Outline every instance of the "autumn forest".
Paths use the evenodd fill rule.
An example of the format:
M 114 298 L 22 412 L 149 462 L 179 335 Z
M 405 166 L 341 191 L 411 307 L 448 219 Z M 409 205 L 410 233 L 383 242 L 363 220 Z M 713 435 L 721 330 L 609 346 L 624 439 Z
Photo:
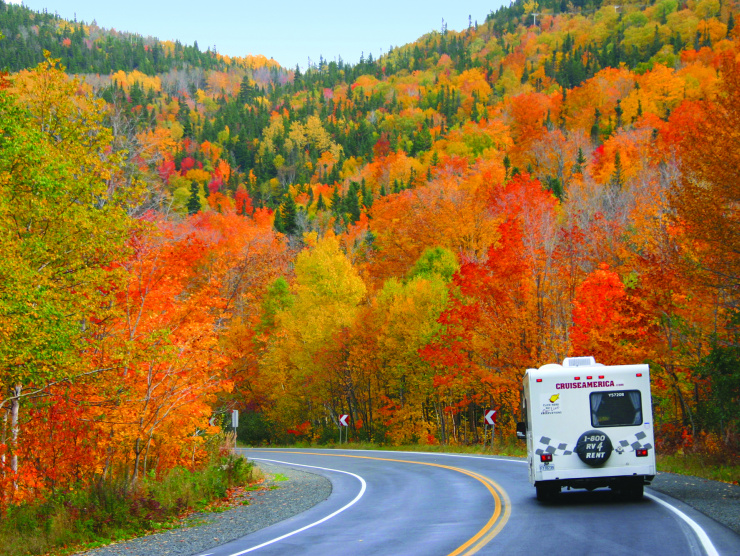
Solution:
M 209 436 L 218 432 L 232 408 L 241 411 L 239 439 L 252 444 L 337 441 L 338 415 L 349 414 L 349 439 L 386 444 L 482 444 L 484 409 L 499 408 L 497 436 L 513 440 L 524 370 L 575 355 L 592 355 L 603 364 L 649 363 L 659 451 L 700 450 L 718 458 L 737 458 L 740 448 L 740 50 L 735 0 L 671 0 L 609 4 L 596 0 L 519 0 L 458 32 L 443 28 L 356 64 L 323 60 L 305 69 L 282 67 L 266 56 L 230 58 L 212 50 L 102 29 L 0 1 L 0 234 L 0 508 L 110 477 L 156 476 L 176 467 L 198 468 Z

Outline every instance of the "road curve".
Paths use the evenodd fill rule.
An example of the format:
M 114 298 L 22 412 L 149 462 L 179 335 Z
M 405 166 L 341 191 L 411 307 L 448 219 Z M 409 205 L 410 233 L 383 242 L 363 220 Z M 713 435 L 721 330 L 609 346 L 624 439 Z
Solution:
M 618 500 L 609 490 L 563 492 L 558 503 L 545 505 L 536 501 L 523 460 L 449 454 L 374 451 L 251 449 L 242 451 L 250 459 L 275 461 L 330 478 L 333 488 L 331 497 L 304 513 L 202 554 L 215 556 L 268 555 L 393 555 L 546 554 L 657 555 L 740 554 L 740 536 L 674 499 L 652 492 L 641 503 Z

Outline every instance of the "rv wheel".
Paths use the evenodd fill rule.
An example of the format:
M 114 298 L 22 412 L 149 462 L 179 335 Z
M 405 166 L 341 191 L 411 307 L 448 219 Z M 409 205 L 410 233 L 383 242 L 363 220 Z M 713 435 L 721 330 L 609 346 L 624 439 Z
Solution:
M 535 484 L 537 500 L 543 502 L 549 502 L 553 500 L 560 492 L 560 485 L 548 482 L 541 483 Z
M 624 497 L 628 500 L 634 501 L 638 501 L 642 500 L 644 492 L 644 486 L 641 478 L 639 481 L 635 481 L 626 486 L 622 492 Z
M 591 430 L 582 434 L 579 438 L 576 444 L 575 451 L 583 462 L 593 467 L 598 467 L 604 464 L 609 458 L 612 452 L 613 447 L 611 441 L 606 433 L 598 430 Z

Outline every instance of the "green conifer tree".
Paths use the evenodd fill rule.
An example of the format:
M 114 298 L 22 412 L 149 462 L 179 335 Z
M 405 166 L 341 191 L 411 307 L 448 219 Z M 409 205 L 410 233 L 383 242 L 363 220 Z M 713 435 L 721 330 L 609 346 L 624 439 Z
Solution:
M 359 187 L 358 182 L 351 181 L 348 192 L 343 201 L 344 208 L 344 212 L 348 214 L 351 222 L 357 222 L 360 217 L 360 210 Z
M 597 107 L 595 110 L 595 119 L 591 129 L 591 138 L 594 143 L 599 144 L 600 140 L 600 121 L 601 113 Z
M 576 161 L 572 169 L 573 174 L 580 173 L 582 174 L 586 161 L 583 151 L 581 147 L 579 147 Z
M 198 213 L 201 209 L 201 205 L 199 193 L 199 187 L 197 181 L 192 181 L 190 188 L 190 195 L 188 199 L 187 206 L 188 214 L 192 215 Z
M 610 186 L 615 190 L 620 190 L 624 184 L 625 180 L 624 174 L 621 162 L 621 157 L 619 151 L 615 152 L 614 167 L 614 171 L 611 176 L 610 181 Z
M 331 200 L 331 211 L 335 216 L 339 216 L 341 212 L 342 206 L 342 198 L 338 191 L 338 187 L 335 187 L 333 193 Z
M 369 209 L 371 208 L 374 201 L 373 195 L 371 189 L 367 185 L 364 177 L 361 184 L 362 205 Z
M 296 220 L 297 212 L 297 206 L 292 195 L 287 194 L 280 208 L 281 218 L 283 228 L 282 232 L 288 235 L 293 235 L 297 232 L 298 228 Z

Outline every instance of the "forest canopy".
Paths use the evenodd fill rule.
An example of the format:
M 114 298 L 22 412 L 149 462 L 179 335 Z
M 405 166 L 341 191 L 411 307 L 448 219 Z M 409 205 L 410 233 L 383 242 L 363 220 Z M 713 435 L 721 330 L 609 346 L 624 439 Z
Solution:
M 335 440 L 339 415 L 349 414 L 350 438 L 381 443 L 466 444 L 482 442 L 484 408 L 498 408 L 497 436 L 512 439 L 520 411 L 519 387 L 525 369 L 584 354 L 603 364 L 648 363 L 651 368 L 658 450 L 700 450 L 720 461 L 740 450 L 738 314 L 740 58 L 734 2 L 665 0 L 648 4 L 519 0 L 461 31 L 433 31 L 382 56 L 353 63 L 321 60 L 304 71 L 283 68 L 263 55 L 229 59 L 217 52 L 100 28 L 0 2 L 0 171 L 0 412 L 0 506 L 43 497 L 53 491 L 117 476 L 132 481 L 180 466 L 197 469 L 205 456 L 204 444 L 231 408 L 243 411 L 240 438 L 252 443 Z

